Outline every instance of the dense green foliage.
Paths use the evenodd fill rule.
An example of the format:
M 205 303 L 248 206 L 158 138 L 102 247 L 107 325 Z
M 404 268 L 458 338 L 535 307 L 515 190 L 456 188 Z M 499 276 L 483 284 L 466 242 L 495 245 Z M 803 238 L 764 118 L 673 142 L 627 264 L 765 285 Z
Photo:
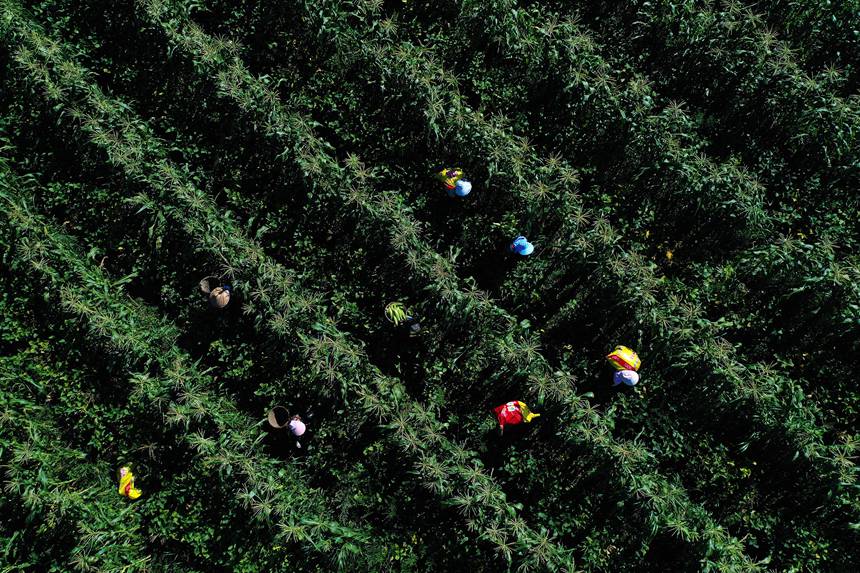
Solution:
M 860 489 L 858 463 L 860 402 L 853 365 L 860 354 L 860 100 L 857 96 L 860 12 L 857 2 L 728 1 L 535 2 L 508 0 L 304 0 L 295 3 L 165 0 L 103 2 L 0 0 L 0 283 L 0 480 L 0 571 L 860 571 Z M 639 386 L 612 388 L 604 357 L 617 343 L 635 347 L 643 361 Z M 265 426 L 266 412 L 276 404 L 310 417 L 303 448 Z M 491 408 L 510 400 L 525 400 L 542 417 L 500 435 Z M 431 173 L 443 164 L 464 167 L 475 189 L 464 199 L 449 199 Z M 213 274 L 234 286 L 234 301 L 223 312 L 208 308 L 197 281 Z M 416 338 L 403 336 L 383 317 L 385 305 L 402 300 L 424 327 Z M 144 496 L 133 502 L 117 494 L 116 470 L 130 462 Z M 537 246 L 534 255 L 516 258 L 506 247 L 520 233 Z

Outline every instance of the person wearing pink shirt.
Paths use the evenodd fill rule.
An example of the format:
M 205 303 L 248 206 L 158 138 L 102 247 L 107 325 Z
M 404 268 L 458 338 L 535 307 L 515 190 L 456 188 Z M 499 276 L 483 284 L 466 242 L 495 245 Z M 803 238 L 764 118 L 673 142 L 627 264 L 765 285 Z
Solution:
M 300 416 L 296 413 L 291 419 L 288 426 L 293 435 L 297 438 L 296 443 L 297 449 L 302 447 L 300 439 L 302 435 L 306 432 L 306 424 L 302 421 Z

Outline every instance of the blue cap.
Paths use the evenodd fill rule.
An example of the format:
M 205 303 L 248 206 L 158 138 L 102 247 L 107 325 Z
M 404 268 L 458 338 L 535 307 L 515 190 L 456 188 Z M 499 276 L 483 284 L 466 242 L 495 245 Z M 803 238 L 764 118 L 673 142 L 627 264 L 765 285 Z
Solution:
M 526 256 L 532 254 L 534 250 L 534 245 L 529 242 L 524 236 L 519 236 L 515 238 L 511 246 L 511 250 L 512 250 L 523 256 Z
M 471 191 L 472 185 L 469 181 L 464 179 L 461 179 L 456 182 L 455 190 L 455 194 L 460 197 L 464 197 L 468 195 Z

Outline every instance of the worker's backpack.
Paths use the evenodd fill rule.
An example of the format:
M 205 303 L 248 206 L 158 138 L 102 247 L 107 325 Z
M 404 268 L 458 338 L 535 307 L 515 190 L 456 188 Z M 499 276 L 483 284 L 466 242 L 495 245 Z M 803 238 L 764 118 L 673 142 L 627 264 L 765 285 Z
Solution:
M 636 353 L 628 347 L 619 345 L 606 357 L 617 370 L 627 370 L 638 371 L 641 364 L 641 361 Z
M 455 188 L 457 180 L 463 178 L 464 172 L 461 168 L 444 168 L 437 173 L 436 176 L 445 185 L 448 190 L 452 190 Z

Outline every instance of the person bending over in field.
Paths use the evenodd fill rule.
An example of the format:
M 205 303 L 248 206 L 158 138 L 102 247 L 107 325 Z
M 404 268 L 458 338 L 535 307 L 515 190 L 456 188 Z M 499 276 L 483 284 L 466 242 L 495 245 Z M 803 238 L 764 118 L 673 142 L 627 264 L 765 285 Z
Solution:
M 211 308 L 220 310 L 226 308 L 230 303 L 232 292 L 230 285 L 219 286 L 212 288 L 210 280 L 216 277 L 208 277 L 205 279 L 201 280 L 200 285 L 201 291 L 208 296 L 208 301 Z
M 142 491 L 135 487 L 135 478 L 130 465 L 127 465 L 120 468 L 117 473 L 119 479 L 118 492 L 121 495 L 129 499 L 134 500 L 138 499 L 142 495 Z
M 219 310 L 227 307 L 230 301 L 232 292 L 230 285 L 225 285 L 222 287 L 217 287 L 213 289 L 209 296 L 209 302 L 210 306 Z
M 306 430 L 306 426 L 299 415 L 297 414 L 291 417 L 291 419 L 288 426 L 291 432 L 296 438 L 295 444 L 297 448 L 302 448 L 301 441 L 301 437 L 305 434 Z
M 520 401 L 512 401 L 494 408 L 493 410 L 497 417 L 500 429 L 500 433 L 504 434 L 504 429 L 506 425 L 517 425 L 523 423 L 529 423 L 535 418 L 540 416 L 540 414 L 532 413 L 526 404 Z
M 404 305 L 400 302 L 392 302 L 386 306 L 385 313 L 386 318 L 396 326 L 411 337 L 417 336 L 421 329 L 420 323 L 413 317 L 407 313 Z
M 625 346 L 617 346 L 606 358 L 615 369 L 613 377 L 613 388 L 622 384 L 632 387 L 636 385 L 640 380 L 640 376 L 637 371 L 641 365 L 641 361 L 636 352 Z
M 509 250 L 522 256 L 527 256 L 533 253 L 534 249 L 534 245 L 527 240 L 525 236 L 517 236 L 513 241 L 509 247 Z
M 460 168 L 444 168 L 435 175 L 442 182 L 445 187 L 446 191 L 450 197 L 465 197 L 471 192 L 472 186 L 470 182 L 464 177 L 464 171 Z

